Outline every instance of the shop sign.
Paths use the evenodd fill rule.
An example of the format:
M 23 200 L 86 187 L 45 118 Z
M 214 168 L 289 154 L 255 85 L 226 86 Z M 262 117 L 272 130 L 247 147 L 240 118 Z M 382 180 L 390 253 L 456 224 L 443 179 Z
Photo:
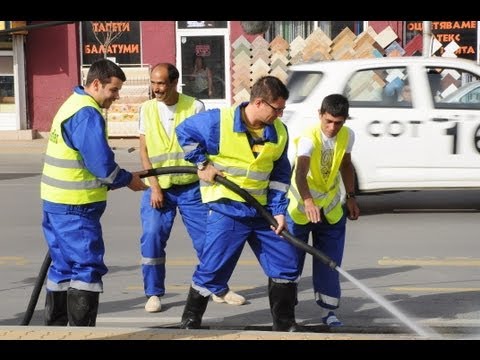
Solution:
M 121 65 L 132 65 L 141 63 L 140 26 L 139 21 L 82 21 L 82 57 L 84 65 L 91 65 L 95 60 L 106 57 Z

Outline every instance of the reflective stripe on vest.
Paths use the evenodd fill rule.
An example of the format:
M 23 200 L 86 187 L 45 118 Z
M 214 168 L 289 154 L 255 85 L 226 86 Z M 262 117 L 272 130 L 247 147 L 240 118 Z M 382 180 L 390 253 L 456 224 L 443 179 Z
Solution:
M 288 138 L 287 132 L 283 124 L 279 118 L 274 121 L 274 126 L 277 133 L 278 143 L 269 142 L 265 142 L 263 150 L 255 158 L 252 152 L 246 133 L 231 131 L 234 127 L 234 118 L 235 108 L 227 108 L 220 111 L 221 115 L 220 132 L 219 155 L 209 155 L 209 159 L 217 169 L 222 170 L 228 179 L 243 189 L 249 192 L 260 204 L 267 205 L 267 194 L 269 188 L 286 192 L 290 184 L 284 184 L 277 182 L 270 182 L 269 178 L 272 171 L 274 162 L 280 158 L 285 148 Z M 220 184 L 211 184 L 201 181 L 200 183 L 203 202 L 211 202 L 223 198 L 231 199 L 236 201 L 245 202 L 242 197 Z
M 107 188 L 104 183 L 111 183 L 120 169 L 118 167 L 109 177 L 109 179 L 100 179 L 94 176 L 85 166 L 82 158 L 79 152 L 71 148 L 64 142 L 62 134 L 62 124 L 82 108 L 89 106 L 94 108 L 101 114 L 100 108 L 94 99 L 87 95 L 82 95 L 73 93 L 60 108 L 53 120 L 46 152 L 41 183 L 41 198 L 45 200 L 57 203 L 77 205 L 85 204 L 107 200 Z
M 346 127 L 342 127 L 336 137 L 333 159 L 329 177 L 326 182 L 321 171 L 322 147 L 321 129 L 317 126 L 307 130 L 301 137 L 308 137 L 313 143 L 313 150 L 310 160 L 310 167 L 307 176 L 307 183 L 315 205 L 322 209 L 329 224 L 334 224 L 340 220 L 343 214 L 341 199 L 340 182 L 340 175 L 339 171 L 346 149 L 348 142 L 349 134 Z M 295 172 L 292 176 L 292 183 L 288 195 L 290 202 L 288 208 L 289 214 L 294 221 L 299 224 L 305 224 L 309 222 L 305 212 L 304 202 L 299 193 L 296 183 Z M 294 142 L 297 146 L 299 138 L 297 138 Z
M 167 134 L 163 126 L 158 109 L 158 102 L 155 98 L 145 102 L 142 106 L 142 113 L 145 123 L 145 137 L 149 158 L 154 168 L 169 166 L 192 166 L 190 162 L 184 160 L 185 153 L 180 145 L 174 131 L 172 137 Z M 181 94 L 179 94 L 179 98 L 174 115 L 174 128 L 176 127 L 188 117 L 195 114 L 195 98 Z M 168 174 L 158 176 L 158 181 L 161 188 L 165 189 L 169 188 L 173 185 L 183 185 L 192 183 L 199 180 L 197 174 Z

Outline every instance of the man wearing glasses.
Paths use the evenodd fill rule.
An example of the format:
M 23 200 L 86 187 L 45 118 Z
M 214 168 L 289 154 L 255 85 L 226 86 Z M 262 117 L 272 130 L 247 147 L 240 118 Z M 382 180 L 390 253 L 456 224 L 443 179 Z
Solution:
M 181 327 L 185 329 L 199 329 L 211 294 L 221 295 L 228 291 L 228 282 L 247 240 L 269 280 L 268 291 L 274 331 L 299 331 L 300 327 L 296 324 L 294 309 L 297 295 L 298 257 L 296 248 L 278 235 L 285 227 L 285 216 L 288 203 L 286 193 L 290 184 L 291 167 L 287 155 L 288 134 L 285 126 L 278 117 L 282 114 L 289 95 L 288 89 L 277 77 L 266 76 L 257 80 L 252 88 L 250 100 L 236 107 L 210 110 L 188 118 L 176 128 L 177 138 L 185 153 L 185 160 L 197 164 L 203 202 L 207 204 L 209 211 L 206 227 L 206 239 L 200 262 L 193 275 L 192 282 L 182 317 Z M 275 217 L 278 223 L 277 229 L 271 227 L 256 209 L 237 194 L 214 181 L 215 175 L 224 176 L 248 192 Z
M 279 116 L 281 116 L 282 115 L 284 110 L 285 110 L 285 106 L 284 106 L 280 108 L 275 107 L 265 100 L 261 100 L 265 103 Z

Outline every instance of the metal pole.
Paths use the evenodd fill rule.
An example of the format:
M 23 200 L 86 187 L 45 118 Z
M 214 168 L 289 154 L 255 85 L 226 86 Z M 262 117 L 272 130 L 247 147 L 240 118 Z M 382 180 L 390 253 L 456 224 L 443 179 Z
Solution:
M 430 57 L 431 55 L 432 40 L 431 23 L 430 21 L 423 21 L 422 24 L 423 43 L 422 52 L 422 56 L 425 57 Z
M 476 56 L 477 60 L 477 65 L 480 65 L 480 33 L 479 31 L 480 21 L 477 21 L 477 52 Z

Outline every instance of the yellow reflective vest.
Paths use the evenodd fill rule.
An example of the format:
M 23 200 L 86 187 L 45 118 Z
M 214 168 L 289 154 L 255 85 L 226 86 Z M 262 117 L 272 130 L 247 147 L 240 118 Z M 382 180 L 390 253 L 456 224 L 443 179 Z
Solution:
M 267 205 L 267 195 L 270 183 L 269 178 L 273 168 L 274 162 L 280 158 L 284 150 L 288 140 L 288 134 L 281 120 L 277 118 L 274 122 L 274 126 L 276 131 L 278 140 L 277 143 L 269 142 L 265 143 L 262 151 L 255 158 L 252 152 L 246 132 L 233 132 L 235 107 L 229 108 L 221 109 L 219 155 L 208 155 L 209 160 L 217 169 L 222 170 L 228 179 L 243 189 L 247 191 L 262 205 Z M 246 201 L 239 195 L 220 184 L 212 184 L 200 181 L 200 186 L 203 202 L 211 202 L 222 198 L 226 198 L 241 202 Z
M 41 184 L 41 198 L 48 201 L 56 203 L 78 205 L 87 204 L 107 200 L 107 187 L 94 175 L 85 167 L 82 157 L 79 152 L 69 147 L 65 142 L 62 135 L 62 123 L 71 117 L 82 108 L 89 106 L 95 108 L 101 115 L 101 110 L 98 104 L 91 96 L 73 93 L 60 108 L 53 120 L 46 152 Z
M 329 224 L 335 224 L 340 220 L 343 214 L 341 199 L 340 182 L 340 175 L 339 170 L 345 153 L 349 138 L 349 133 L 346 127 L 341 128 L 336 137 L 333 159 L 329 177 L 325 180 L 321 171 L 322 153 L 322 138 L 320 126 L 316 126 L 306 130 L 302 137 L 308 137 L 313 143 L 313 150 L 310 160 L 310 168 L 307 177 L 307 183 L 315 205 L 323 209 L 326 218 Z M 291 186 L 288 193 L 289 203 L 288 210 L 289 214 L 295 223 L 300 224 L 305 224 L 309 222 L 308 218 L 305 213 L 304 202 L 299 193 L 296 183 L 295 172 L 292 176 Z M 297 146 L 300 137 L 295 139 L 295 146 Z
M 142 113 L 145 124 L 145 139 L 149 158 L 151 163 L 154 168 L 170 166 L 191 166 L 190 162 L 184 160 L 185 154 L 177 139 L 175 132 L 170 138 L 163 127 L 158 108 L 158 101 L 154 99 L 145 102 L 142 106 Z M 174 128 L 188 117 L 195 114 L 195 98 L 181 94 L 179 94 L 179 98 L 174 116 Z M 183 185 L 192 183 L 199 180 L 197 174 L 168 174 L 158 176 L 158 181 L 161 188 L 165 189 L 169 188 L 173 185 Z

